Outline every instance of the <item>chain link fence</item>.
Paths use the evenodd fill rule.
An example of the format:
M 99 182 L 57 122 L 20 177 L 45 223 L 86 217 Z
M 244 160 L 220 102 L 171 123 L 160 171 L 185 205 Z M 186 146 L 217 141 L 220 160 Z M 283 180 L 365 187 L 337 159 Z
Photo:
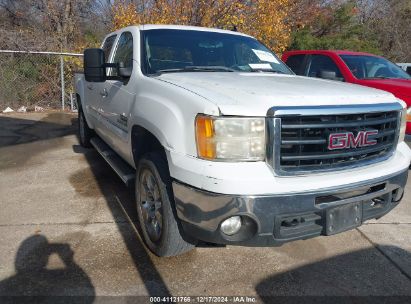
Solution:
M 75 109 L 74 76 L 74 72 L 82 70 L 83 61 L 82 54 L 69 53 L 17 51 L 0 50 L 0 112 L 9 107 L 15 110 L 23 106 L 29 109 L 37 107 L 56 109 Z

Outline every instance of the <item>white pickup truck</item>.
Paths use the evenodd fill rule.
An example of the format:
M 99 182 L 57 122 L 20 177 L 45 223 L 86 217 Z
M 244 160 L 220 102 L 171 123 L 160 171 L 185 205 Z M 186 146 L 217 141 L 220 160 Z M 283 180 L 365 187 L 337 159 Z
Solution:
M 410 148 L 404 143 L 405 121 L 405 103 L 389 93 L 361 86 L 318 79 L 297 76 L 268 49 L 254 38 L 241 33 L 207 28 L 179 26 L 142 25 L 124 28 L 106 36 L 100 49 L 87 49 L 84 54 L 84 74 L 76 74 L 75 83 L 79 108 L 79 135 L 82 146 L 94 146 L 126 184 L 135 185 L 137 211 L 144 239 L 149 249 L 160 257 L 180 254 L 194 247 L 199 240 L 211 243 L 251 246 L 277 246 L 289 241 L 324 235 L 332 235 L 358 226 L 368 219 L 379 218 L 397 206 L 403 195 L 411 158 Z

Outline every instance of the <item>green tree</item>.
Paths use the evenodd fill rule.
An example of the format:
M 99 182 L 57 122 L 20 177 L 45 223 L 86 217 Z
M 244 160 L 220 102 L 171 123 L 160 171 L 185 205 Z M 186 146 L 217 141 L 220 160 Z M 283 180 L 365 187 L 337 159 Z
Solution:
M 292 33 L 292 41 L 288 49 L 345 49 L 355 51 L 364 51 L 378 54 L 382 53 L 373 39 L 366 39 L 365 35 L 366 27 L 360 21 L 358 14 L 358 10 L 354 1 L 348 1 L 338 5 L 332 5 L 332 3 L 322 4 L 318 7 L 317 17 L 309 24 L 297 30 Z

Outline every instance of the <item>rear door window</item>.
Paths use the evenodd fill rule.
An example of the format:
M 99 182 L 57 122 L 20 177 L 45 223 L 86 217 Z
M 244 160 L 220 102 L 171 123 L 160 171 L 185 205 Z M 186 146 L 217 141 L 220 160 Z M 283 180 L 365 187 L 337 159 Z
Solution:
M 301 54 L 297 55 L 291 55 L 291 56 L 287 58 L 286 64 L 290 67 L 293 72 L 298 75 L 304 75 L 304 62 L 305 56 L 304 54 Z

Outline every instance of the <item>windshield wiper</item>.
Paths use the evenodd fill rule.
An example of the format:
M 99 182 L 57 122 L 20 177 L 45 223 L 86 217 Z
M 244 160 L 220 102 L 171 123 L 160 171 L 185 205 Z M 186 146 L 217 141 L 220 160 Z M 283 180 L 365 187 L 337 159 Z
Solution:
M 248 72 L 266 72 L 271 73 L 286 74 L 283 71 L 271 69 L 253 69 Z
M 230 72 L 234 72 L 237 71 L 233 69 L 225 66 L 189 66 L 185 69 L 196 71 L 221 71 Z
M 391 77 L 381 76 L 376 76 L 374 77 L 367 77 L 363 79 L 393 79 Z
M 157 70 L 156 73 L 160 74 L 164 73 L 168 73 L 189 72 L 233 72 L 237 71 L 233 69 L 228 67 L 222 66 L 187 66 L 183 68 L 169 69 Z

